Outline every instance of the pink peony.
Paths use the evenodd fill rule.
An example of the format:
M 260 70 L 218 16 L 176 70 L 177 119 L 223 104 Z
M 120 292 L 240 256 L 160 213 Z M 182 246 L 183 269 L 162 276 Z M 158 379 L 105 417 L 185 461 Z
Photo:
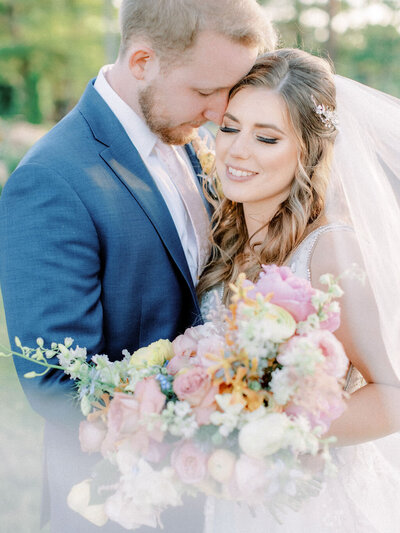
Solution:
M 342 393 L 342 389 L 336 378 L 326 373 L 323 367 L 316 369 L 315 375 L 309 376 L 305 376 L 299 385 L 294 396 L 285 408 L 285 413 L 290 416 L 297 416 L 301 415 L 307 418 L 313 428 L 319 426 L 322 428 L 322 433 L 325 433 L 329 428 L 332 421 L 340 416 L 344 412 L 346 405 Z
M 107 428 L 103 421 L 99 418 L 95 419 L 97 420 L 91 421 L 85 420 L 80 423 L 79 428 L 79 438 L 81 446 L 82 451 L 89 453 L 101 451 L 100 450 L 103 442 L 105 438 L 107 432 Z
M 149 377 L 138 382 L 135 388 L 134 397 L 139 403 L 139 410 L 141 415 L 156 413 L 159 414 L 163 409 L 167 397 L 161 392 L 159 382 L 153 377 Z
M 260 274 L 260 278 L 255 285 L 254 289 L 249 291 L 249 296 L 254 298 L 257 293 L 261 293 L 265 296 L 270 293 L 273 294 L 271 302 L 282 307 L 290 313 L 296 321 L 305 321 L 310 314 L 315 313 L 315 309 L 311 302 L 312 297 L 315 293 L 315 291 L 307 280 L 298 277 L 294 275 L 289 267 L 279 267 L 275 265 L 263 265 L 263 269 Z
M 306 335 L 308 339 L 321 349 L 322 352 L 325 357 L 324 370 L 330 375 L 338 379 L 342 378 L 346 375 L 349 365 L 349 361 L 344 350 L 343 346 L 331 332 L 327 330 L 314 330 Z
M 340 311 L 336 312 L 328 311 L 328 318 L 322 322 L 320 324 L 320 328 L 323 329 L 327 330 L 333 333 L 335 331 L 339 328 L 340 324 Z
M 191 442 L 187 441 L 174 450 L 171 456 L 171 465 L 174 469 L 179 477 L 184 483 L 191 484 L 195 484 L 199 483 L 205 479 L 207 472 L 207 466 L 208 456 Z

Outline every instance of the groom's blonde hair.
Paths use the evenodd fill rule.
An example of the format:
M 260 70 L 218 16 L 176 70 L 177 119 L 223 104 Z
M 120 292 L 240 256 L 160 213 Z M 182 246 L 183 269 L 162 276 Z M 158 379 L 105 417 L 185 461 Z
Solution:
M 257 47 L 260 54 L 276 47 L 276 34 L 264 8 L 259 5 L 256 0 L 122 0 L 120 11 L 121 43 L 120 48 L 120 58 L 124 55 L 133 40 L 137 38 L 145 38 L 162 60 L 165 56 L 172 60 L 183 56 L 195 43 L 199 32 L 206 30 L 213 31 L 223 35 L 235 42 L 250 47 Z

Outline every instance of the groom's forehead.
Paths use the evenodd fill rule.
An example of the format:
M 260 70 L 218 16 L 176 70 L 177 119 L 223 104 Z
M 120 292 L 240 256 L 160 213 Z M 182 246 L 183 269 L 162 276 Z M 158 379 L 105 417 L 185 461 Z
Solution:
M 217 36 L 213 42 L 210 42 L 206 35 L 204 37 L 205 42 L 204 46 L 197 45 L 189 52 L 182 57 L 182 61 L 176 64 L 172 64 L 169 75 L 172 79 L 183 81 L 190 80 L 195 87 L 201 90 L 207 91 L 224 90 L 229 89 L 233 85 L 251 69 L 257 57 L 257 49 L 236 43 L 222 36 Z

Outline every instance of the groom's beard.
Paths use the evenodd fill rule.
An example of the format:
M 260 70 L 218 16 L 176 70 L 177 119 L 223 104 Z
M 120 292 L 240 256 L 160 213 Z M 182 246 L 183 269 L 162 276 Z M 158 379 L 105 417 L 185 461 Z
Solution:
M 182 145 L 188 143 L 195 138 L 197 132 L 195 128 L 201 126 L 202 122 L 185 123 L 177 126 L 173 126 L 170 118 L 163 117 L 163 110 L 161 105 L 156 98 L 156 88 L 153 86 L 149 86 L 140 92 L 138 101 L 143 116 L 150 130 L 160 138 L 165 144 Z

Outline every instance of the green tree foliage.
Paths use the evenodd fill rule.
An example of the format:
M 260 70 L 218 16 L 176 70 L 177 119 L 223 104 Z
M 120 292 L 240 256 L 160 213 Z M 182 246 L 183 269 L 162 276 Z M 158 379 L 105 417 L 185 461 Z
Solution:
M 17 116 L 32 123 L 51 123 L 60 119 L 77 101 L 89 79 L 96 75 L 100 66 L 115 59 L 118 43 L 117 0 L 0 0 L 0 116 L 4 118 Z M 265 7 L 281 34 L 281 45 L 301 47 L 313 53 L 330 57 L 334 62 L 337 72 L 400 97 L 400 16 L 400 0 L 259 0 Z M 374 21 L 373 9 L 378 10 Z
M 335 66 L 336 72 L 396 96 L 400 97 L 400 0 L 258 0 L 271 15 L 280 34 L 280 46 L 297 46 L 318 55 L 330 57 Z
M 25 119 L 33 123 L 58 120 L 76 103 L 88 80 L 96 75 L 99 67 L 106 61 L 104 42 L 105 27 L 110 23 L 105 17 L 106 7 L 110 7 L 111 2 L 95 0 L 0 0 L 0 115 L 22 115 Z M 114 37 L 118 31 L 115 26 Z

